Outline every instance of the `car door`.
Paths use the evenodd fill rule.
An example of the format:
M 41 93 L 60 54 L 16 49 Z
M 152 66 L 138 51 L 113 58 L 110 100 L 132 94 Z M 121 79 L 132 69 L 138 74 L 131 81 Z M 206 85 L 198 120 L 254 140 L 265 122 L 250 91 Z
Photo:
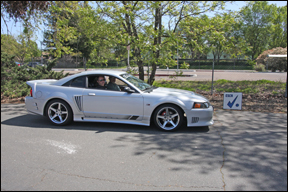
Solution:
M 129 93 L 124 91 L 104 90 L 100 89 L 86 88 L 83 92 L 83 111 L 86 118 L 99 119 L 128 120 L 142 120 L 143 116 L 143 96 L 139 93 Z

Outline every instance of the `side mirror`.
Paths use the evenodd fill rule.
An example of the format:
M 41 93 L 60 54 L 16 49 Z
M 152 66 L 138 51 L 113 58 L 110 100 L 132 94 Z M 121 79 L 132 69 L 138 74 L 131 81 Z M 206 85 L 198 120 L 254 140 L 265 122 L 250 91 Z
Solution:
M 129 87 L 125 87 L 124 90 L 126 92 L 131 93 L 135 93 L 135 90 L 133 90 Z

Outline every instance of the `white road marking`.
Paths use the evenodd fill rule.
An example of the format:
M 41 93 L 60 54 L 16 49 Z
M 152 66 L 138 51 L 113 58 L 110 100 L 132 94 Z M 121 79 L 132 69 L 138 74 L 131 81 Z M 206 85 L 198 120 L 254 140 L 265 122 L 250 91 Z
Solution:
M 73 154 L 77 152 L 76 148 L 78 147 L 75 145 L 62 142 L 51 140 L 47 140 L 49 144 L 63 150 L 65 150 L 63 151 L 69 154 Z

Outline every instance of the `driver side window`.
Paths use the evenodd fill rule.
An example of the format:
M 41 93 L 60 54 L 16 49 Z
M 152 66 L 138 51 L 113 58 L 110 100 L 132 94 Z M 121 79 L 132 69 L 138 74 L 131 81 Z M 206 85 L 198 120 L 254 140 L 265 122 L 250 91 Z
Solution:
M 121 80 L 118 80 L 120 79 L 114 77 L 114 80 L 113 78 L 109 78 L 109 81 L 107 85 L 107 90 L 121 91 L 125 90 L 123 89 L 128 86 L 126 83 Z

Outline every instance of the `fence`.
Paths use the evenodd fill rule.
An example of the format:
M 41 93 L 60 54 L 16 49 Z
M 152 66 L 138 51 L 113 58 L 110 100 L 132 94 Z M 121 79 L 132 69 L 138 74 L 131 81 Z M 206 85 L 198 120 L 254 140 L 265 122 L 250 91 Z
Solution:
M 253 70 L 253 66 L 249 64 L 250 63 L 246 60 L 240 60 L 226 59 L 223 59 L 219 60 L 215 60 L 214 63 L 214 69 L 236 70 Z M 183 68 L 182 64 L 185 62 L 185 63 L 189 65 L 189 69 L 212 69 L 213 61 L 213 59 L 205 59 L 193 60 L 193 61 L 186 59 L 179 59 L 178 64 L 179 69 Z M 170 67 L 170 69 L 175 69 L 177 68 L 177 64 L 176 66 Z M 163 66 L 159 68 L 166 68 Z
M 253 70 L 253 66 L 249 64 L 250 63 L 246 60 L 226 59 L 220 59 L 219 62 L 215 59 L 214 65 L 214 69 L 233 70 Z M 178 67 L 179 69 L 184 68 L 184 65 L 182 65 L 184 62 L 189 65 L 189 69 L 212 69 L 213 59 L 200 59 L 196 60 L 186 59 L 179 59 L 178 63 Z M 76 63 L 76 58 L 74 57 L 68 56 L 64 56 L 58 60 L 56 65 L 55 68 L 84 68 L 85 66 L 83 60 L 83 58 L 78 58 Z M 111 67 L 115 68 L 126 67 L 127 65 L 127 59 L 125 59 L 121 61 L 111 60 L 108 61 L 107 65 L 103 63 L 96 63 L 86 64 L 86 68 L 102 68 Z M 167 66 L 166 65 L 162 65 L 158 67 L 166 70 Z M 177 65 L 172 66 L 174 67 L 168 67 L 171 69 L 177 69 Z M 47 65 L 47 59 L 43 59 L 43 63 Z M 144 66 L 148 66 L 148 63 L 151 67 L 150 63 L 144 62 Z M 37 59 L 33 60 L 36 61 L 41 62 L 41 60 Z M 130 64 L 132 63 L 131 61 Z

